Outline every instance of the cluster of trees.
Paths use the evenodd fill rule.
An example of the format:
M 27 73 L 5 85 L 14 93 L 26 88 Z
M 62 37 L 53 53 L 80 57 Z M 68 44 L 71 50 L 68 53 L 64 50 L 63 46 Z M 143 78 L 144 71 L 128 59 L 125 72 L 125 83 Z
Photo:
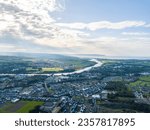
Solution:
M 108 83 L 105 89 L 112 91 L 114 91 L 117 93 L 113 94 L 109 94 L 108 96 L 108 100 L 113 103 L 111 105 L 106 103 L 105 106 L 113 109 L 119 109 L 123 112 L 150 112 L 150 105 L 148 104 L 140 103 L 136 103 L 135 101 L 135 97 L 130 87 L 126 85 L 127 84 L 123 81 L 112 82 L 114 81 Z
M 110 76 L 114 76 L 118 75 L 123 76 L 127 74 L 134 74 L 136 75 L 143 72 L 150 72 L 150 66 L 149 61 L 145 60 L 146 61 L 140 60 L 142 61 L 138 60 L 117 60 L 119 61 L 105 63 L 102 67 L 96 68 L 92 71 L 95 73 L 97 72 L 102 74 L 105 77 Z

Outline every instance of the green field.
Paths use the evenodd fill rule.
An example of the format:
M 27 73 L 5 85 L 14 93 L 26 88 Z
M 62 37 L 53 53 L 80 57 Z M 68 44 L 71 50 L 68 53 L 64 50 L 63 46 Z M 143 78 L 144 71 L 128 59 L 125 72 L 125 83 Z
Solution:
M 54 68 L 42 68 L 42 71 L 45 72 L 56 72 L 63 71 L 63 69 L 58 67 Z
M 28 67 L 27 69 L 26 67 L 26 71 L 38 71 L 38 69 L 33 69 L 32 67 Z
M 48 68 L 44 67 L 46 68 L 36 69 L 35 69 L 31 67 L 27 67 L 26 70 L 28 72 L 56 72 L 63 71 L 63 69 L 58 67 L 53 67 L 49 68 L 51 67 Z
M 148 82 L 150 82 L 150 76 L 144 76 L 140 77 L 140 80 Z
M 150 76 L 141 76 L 138 80 L 129 84 L 131 87 L 141 86 L 142 87 L 150 87 Z
M 34 109 L 35 107 L 40 106 L 45 102 L 37 101 L 20 101 L 16 103 L 13 103 L 9 102 L 4 105 L 1 107 L 0 108 L 0 113 L 28 113 Z

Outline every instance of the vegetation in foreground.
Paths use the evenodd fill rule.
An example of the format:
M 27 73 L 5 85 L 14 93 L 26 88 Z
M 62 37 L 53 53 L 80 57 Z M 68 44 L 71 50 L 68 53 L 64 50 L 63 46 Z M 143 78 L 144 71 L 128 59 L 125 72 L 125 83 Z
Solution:
M 20 102 L 13 103 L 9 102 L 5 104 L 0 108 L 0 112 L 3 113 L 27 113 L 34 112 L 35 111 L 36 113 L 36 108 L 37 110 L 39 106 L 43 105 L 44 102 L 38 101 L 18 101 Z

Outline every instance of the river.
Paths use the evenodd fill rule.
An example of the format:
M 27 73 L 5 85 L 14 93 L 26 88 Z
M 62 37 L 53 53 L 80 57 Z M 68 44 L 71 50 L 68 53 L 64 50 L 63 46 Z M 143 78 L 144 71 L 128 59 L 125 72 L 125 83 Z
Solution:
M 98 59 L 91 59 L 90 61 L 97 63 L 96 64 L 92 66 L 83 68 L 84 69 L 77 70 L 73 72 L 56 73 L 52 75 L 57 76 L 66 75 L 64 76 L 69 75 L 70 75 L 82 73 L 90 70 L 93 68 L 100 67 L 103 63 L 102 62 L 97 60 Z M 18 75 L 29 76 L 39 76 L 37 75 L 44 76 L 51 76 L 52 74 L 0 74 L 0 76 L 14 76 Z
M 88 71 L 92 69 L 93 68 L 100 67 L 103 63 L 102 62 L 97 60 L 98 59 L 91 59 L 93 60 L 89 60 L 96 63 L 95 65 L 88 67 L 78 70 L 77 70 L 73 72 L 59 73 L 53 74 L 56 76 L 65 75 L 69 75 L 82 73 L 86 71 Z

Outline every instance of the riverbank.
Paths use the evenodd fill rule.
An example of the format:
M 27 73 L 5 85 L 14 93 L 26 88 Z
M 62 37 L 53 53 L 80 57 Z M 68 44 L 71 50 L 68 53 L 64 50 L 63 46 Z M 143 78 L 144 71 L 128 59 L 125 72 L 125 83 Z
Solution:
M 83 73 L 83 72 L 91 70 L 93 68 L 100 67 L 103 63 L 102 62 L 97 60 L 98 59 L 91 59 L 90 61 L 97 63 L 96 64 L 92 66 L 83 68 L 84 69 L 77 70 L 73 72 L 66 72 L 62 73 L 48 74 L 0 74 L 0 76 L 14 76 L 19 75 L 22 76 L 20 75 L 25 76 L 49 76 L 54 75 L 54 76 L 69 75 L 76 74 Z

